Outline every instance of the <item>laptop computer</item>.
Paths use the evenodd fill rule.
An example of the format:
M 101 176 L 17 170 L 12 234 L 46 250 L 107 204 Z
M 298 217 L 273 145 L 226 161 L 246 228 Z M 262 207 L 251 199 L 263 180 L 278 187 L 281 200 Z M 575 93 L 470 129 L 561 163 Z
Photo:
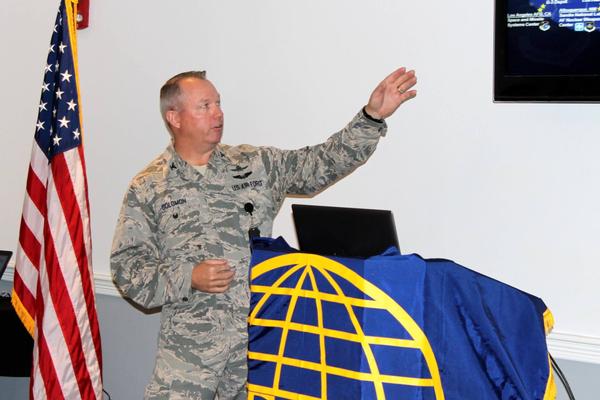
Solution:
M 299 247 L 302 252 L 331 256 L 358 258 L 366 258 L 381 254 L 390 246 L 394 246 L 399 249 L 399 245 L 393 216 L 390 210 L 367 209 L 293 204 L 292 209 Z
M 8 251 L 0 250 L 0 278 L 1 280 L 2 276 L 6 269 L 8 265 L 8 263 L 12 255 L 12 251 Z

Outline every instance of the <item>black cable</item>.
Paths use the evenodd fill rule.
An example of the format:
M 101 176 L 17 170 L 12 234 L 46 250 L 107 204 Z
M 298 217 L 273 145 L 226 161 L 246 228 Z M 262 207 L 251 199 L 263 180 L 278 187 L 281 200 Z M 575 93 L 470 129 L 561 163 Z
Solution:
M 555 360 L 550 353 L 548 353 L 551 361 L 552 367 L 562 384 L 565 389 L 570 400 L 575 400 L 575 398 L 570 386 L 563 372 L 558 365 L 558 364 Z
M 108 400 L 111 400 L 111 396 L 110 395 L 106 390 L 102 389 L 103 393 L 105 393 L 108 398 Z

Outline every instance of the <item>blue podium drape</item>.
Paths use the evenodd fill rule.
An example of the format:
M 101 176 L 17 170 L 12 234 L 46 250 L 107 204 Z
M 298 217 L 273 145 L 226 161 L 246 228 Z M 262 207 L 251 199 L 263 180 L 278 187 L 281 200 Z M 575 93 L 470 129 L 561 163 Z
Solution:
M 553 399 L 556 393 L 546 348 L 546 335 L 552 324 L 552 316 L 541 299 L 447 260 L 438 259 L 428 260 L 416 255 L 401 255 L 394 247 L 379 256 L 366 259 L 332 258 L 300 253 L 289 247 L 283 239 L 260 238 L 254 241 L 251 268 L 251 307 L 249 319 L 249 368 L 248 383 L 250 399 L 522 399 Z

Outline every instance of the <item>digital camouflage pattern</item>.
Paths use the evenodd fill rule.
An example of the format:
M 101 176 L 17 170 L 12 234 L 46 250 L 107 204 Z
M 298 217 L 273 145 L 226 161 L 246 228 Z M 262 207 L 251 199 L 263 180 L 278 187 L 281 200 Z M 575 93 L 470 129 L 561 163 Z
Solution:
M 249 306 L 248 272 L 250 256 L 248 230 L 258 226 L 262 236 L 271 236 L 273 221 L 287 194 L 311 195 L 320 191 L 364 163 L 375 150 L 380 136 L 385 134 L 387 126 L 369 119 L 361 111 L 345 128 L 330 137 L 325 143 L 296 150 L 282 150 L 270 147 L 237 146 L 217 145 L 203 175 L 179 157 L 172 145 L 132 180 L 124 200 L 114 238 L 111 256 L 111 269 L 114 281 L 123 294 L 145 308 L 162 307 L 161 323 L 154 376 L 146 391 L 146 399 L 198 399 L 213 398 L 216 392 L 219 399 L 245 398 L 247 335 L 247 318 Z M 236 272 L 228 292 L 211 295 L 191 288 L 192 268 L 204 259 L 226 259 Z M 254 206 L 251 214 L 244 209 L 246 202 Z

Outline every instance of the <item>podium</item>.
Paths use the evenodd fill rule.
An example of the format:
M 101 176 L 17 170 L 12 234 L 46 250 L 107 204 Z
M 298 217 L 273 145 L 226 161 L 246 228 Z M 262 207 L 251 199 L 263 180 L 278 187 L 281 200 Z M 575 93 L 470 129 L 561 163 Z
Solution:
M 545 340 L 546 333 L 552 324 L 552 317 L 541 299 L 447 260 L 426 260 L 417 255 L 402 255 L 392 248 L 381 255 L 367 259 L 331 258 L 298 252 L 287 245 L 284 239 L 259 239 L 254 241 L 251 268 L 251 305 L 249 317 L 249 334 L 248 377 L 249 399 L 423 399 L 551 399 L 556 393 Z

